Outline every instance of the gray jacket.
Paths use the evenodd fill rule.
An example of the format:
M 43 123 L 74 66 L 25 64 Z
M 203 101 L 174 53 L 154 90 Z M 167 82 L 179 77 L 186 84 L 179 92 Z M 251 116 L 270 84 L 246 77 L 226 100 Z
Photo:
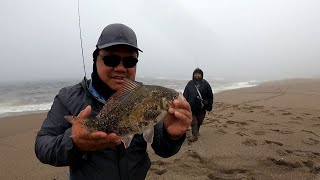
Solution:
M 107 149 L 103 151 L 87 152 L 79 152 L 74 146 L 71 137 L 71 124 L 63 117 L 66 115 L 76 115 L 88 105 L 92 106 L 92 112 L 91 116 L 96 116 L 104 104 L 95 99 L 88 89 L 88 85 L 89 81 L 84 80 L 80 83 L 73 86 L 62 88 L 59 93 L 55 98 L 53 104 L 44 121 L 40 130 L 37 135 L 35 142 L 35 152 L 38 159 L 43 163 L 55 166 L 70 166 L 70 179 L 103 179 L 122 180 L 133 179 L 137 180 L 141 179 L 145 179 L 146 175 L 151 163 L 147 151 L 146 153 L 147 144 L 141 135 L 136 134 L 133 139 L 129 148 L 125 149 L 122 143 L 115 149 Z M 162 157 L 168 157 L 177 153 L 185 139 L 185 135 L 178 140 L 172 140 L 168 135 L 163 125 L 163 121 L 154 126 L 155 135 L 153 140 L 152 147 L 156 154 Z

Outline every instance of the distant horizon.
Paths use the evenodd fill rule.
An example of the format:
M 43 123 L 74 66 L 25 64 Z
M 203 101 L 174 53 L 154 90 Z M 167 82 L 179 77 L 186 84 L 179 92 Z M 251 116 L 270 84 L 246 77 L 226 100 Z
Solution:
M 304 77 L 286 77 L 288 78 L 283 77 L 266 79 L 262 79 L 256 78 L 258 79 L 253 78 L 249 78 L 245 79 L 246 78 L 232 77 L 227 78 L 221 77 L 206 76 L 203 78 L 207 80 L 226 81 L 232 81 L 236 82 L 247 81 L 247 82 L 252 81 L 257 81 L 261 82 L 274 81 L 280 80 L 295 79 L 320 79 L 320 75 L 316 76 Z M 52 81 L 81 81 L 84 77 L 85 76 L 79 77 L 74 77 L 70 76 L 68 77 L 64 77 L 54 78 L 50 77 L 33 79 L 30 80 L 26 79 L 13 79 L 9 80 L 3 79 L 0 80 L 0 83 L 16 83 L 31 82 Z M 147 75 L 143 76 L 139 75 L 141 76 L 136 76 L 136 79 L 142 78 L 151 79 L 158 79 L 179 80 L 191 80 L 191 76 L 188 77 L 184 76 L 169 76 L 161 75 L 163 76 Z M 89 77 L 87 74 L 87 79 L 91 79 L 91 73 Z

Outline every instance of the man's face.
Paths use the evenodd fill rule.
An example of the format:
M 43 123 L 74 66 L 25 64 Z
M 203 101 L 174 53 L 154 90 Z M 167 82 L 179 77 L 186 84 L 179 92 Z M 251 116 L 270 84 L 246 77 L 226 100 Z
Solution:
M 198 80 L 201 79 L 201 74 L 199 73 L 194 73 L 194 78 Z
M 124 82 L 123 78 L 127 78 L 131 80 L 135 80 L 136 70 L 136 66 L 129 68 L 125 68 L 123 64 L 123 58 L 126 57 L 132 57 L 137 58 L 137 52 L 133 49 L 127 46 L 123 45 L 118 45 L 120 46 L 114 46 L 109 48 L 103 49 L 100 50 L 97 59 L 96 63 L 97 69 L 98 74 L 101 80 L 112 89 L 117 91 L 118 90 L 122 88 Z M 104 56 L 118 56 L 122 58 L 121 62 L 117 66 L 113 67 L 106 66 L 103 59 Z M 108 60 L 108 58 L 105 58 L 106 59 Z

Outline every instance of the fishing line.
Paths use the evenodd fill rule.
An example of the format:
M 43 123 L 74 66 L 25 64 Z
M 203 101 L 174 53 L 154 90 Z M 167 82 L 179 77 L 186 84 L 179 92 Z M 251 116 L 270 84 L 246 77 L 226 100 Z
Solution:
M 81 52 L 83 65 L 85 77 L 86 80 L 86 71 L 84 59 L 83 47 L 82 36 L 81 25 L 80 21 L 81 23 L 80 18 L 80 3 L 79 1 L 81 0 L 78 0 L 78 20 L 79 30 L 80 40 Z
M 199 67 L 198 64 L 197 58 L 195 56 L 195 63 L 196 67 Z

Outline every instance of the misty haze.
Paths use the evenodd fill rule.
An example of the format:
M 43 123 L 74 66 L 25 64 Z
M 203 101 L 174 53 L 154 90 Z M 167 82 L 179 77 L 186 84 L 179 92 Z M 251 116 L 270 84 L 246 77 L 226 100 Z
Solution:
M 119 178 L 129 173 L 143 175 L 136 173 L 143 165 L 147 180 L 173 179 L 198 180 L 216 179 L 233 180 L 251 179 L 262 180 L 279 179 L 283 180 L 320 179 L 320 7 L 320 0 L 231 0 L 227 1 L 215 0 L 170 0 L 152 1 L 142 0 L 96 1 L 76 0 L 69 1 L 19 0 L 1 0 L 0 5 L 0 148 L 0 179 L 71 179 L 72 173 L 68 170 L 83 163 L 91 167 L 95 175 L 108 172 L 115 173 Z M 121 144 L 116 147 L 115 156 L 108 154 L 115 149 L 106 148 L 98 151 L 80 150 L 76 145 L 72 135 L 74 127 L 63 118 L 67 115 L 77 116 L 86 105 L 92 105 L 95 113 L 100 111 L 99 107 L 108 104 L 111 95 L 116 90 L 104 81 L 93 81 L 105 76 L 99 74 L 90 80 L 93 67 L 93 53 L 102 30 L 111 23 L 122 23 L 133 29 L 137 36 L 138 46 L 143 52 L 139 54 L 135 80 L 146 85 L 157 85 L 169 88 L 183 93 L 193 78 L 193 71 L 199 67 L 203 72 L 203 77 L 212 88 L 213 99 L 212 108 L 205 108 L 205 102 L 195 83 L 191 84 L 203 113 L 203 123 L 195 123 L 195 113 L 188 109 L 190 102 L 183 101 L 186 108 L 174 107 L 174 114 L 191 121 L 191 127 L 176 128 L 183 131 L 178 138 L 170 135 L 164 118 L 160 119 L 161 130 L 154 136 L 154 131 L 150 131 L 156 143 L 170 147 L 160 152 L 167 156 L 171 148 L 180 151 L 168 158 L 160 157 L 156 150 L 142 142 L 134 143 L 133 148 L 121 150 Z M 122 82 L 134 68 L 125 66 L 122 60 L 123 70 L 127 75 L 111 77 L 110 73 L 105 78 Z M 94 160 L 104 158 L 99 162 L 114 164 L 100 168 Z M 139 161 L 134 160 L 142 152 L 147 157 Z M 183 125 L 188 124 L 177 117 L 174 122 Z M 143 110 L 150 108 L 149 104 L 140 103 Z M 179 140 L 181 149 L 171 147 Z M 80 88 L 80 83 L 85 77 L 89 80 Z M 109 65 L 108 72 L 116 72 L 113 66 Z M 37 141 L 38 136 L 45 136 L 45 140 Z M 80 24 L 78 13 L 78 1 L 80 5 Z M 129 166 L 122 169 L 119 162 Z M 45 144 L 38 148 L 36 142 Z M 37 155 L 38 151 L 43 153 L 41 158 Z M 88 173 L 79 167 L 82 174 Z M 100 92 L 108 95 L 100 97 Z M 53 126 L 42 125 L 47 122 Z M 198 127 L 198 134 L 193 130 Z M 45 133 L 44 128 L 51 131 Z M 97 84 L 100 91 L 96 92 Z M 62 88 L 72 86 L 67 90 Z M 127 118 L 128 122 L 133 118 Z
M 127 1 L 111 2 L 99 1 L 91 2 L 83 1 L 80 6 L 82 33 L 86 68 L 89 78 L 92 67 L 92 54 L 101 31 L 107 24 L 118 22 L 126 24 L 136 31 L 138 39 L 138 44 L 144 52 L 140 54 L 137 72 L 138 77 L 169 77 L 190 78 L 190 74 L 197 66 L 203 69 L 207 78 L 221 78 L 245 80 L 269 80 L 289 78 L 308 78 L 319 77 L 320 39 L 318 32 L 320 32 L 320 15 L 318 9 L 320 2 L 308 0 L 304 1 L 292 0 L 260 2 L 256 1 L 234 1 L 222 2 L 209 0 L 196 2 L 188 0 L 186 1 L 163 1 L 159 2 L 137 1 Z M 2 23 L 0 33 L 0 46 L 2 50 L 0 54 L 1 64 L 0 69 L 1 81 L 49 79 L 81 79 L 84 75 L 82 65 L 77 12 L 77 3 L 72 1 L 54 1 L 50 2 L 37 0 L 29 1 L 15 1 L 3 0 L 1 4 L 0 18 Z

